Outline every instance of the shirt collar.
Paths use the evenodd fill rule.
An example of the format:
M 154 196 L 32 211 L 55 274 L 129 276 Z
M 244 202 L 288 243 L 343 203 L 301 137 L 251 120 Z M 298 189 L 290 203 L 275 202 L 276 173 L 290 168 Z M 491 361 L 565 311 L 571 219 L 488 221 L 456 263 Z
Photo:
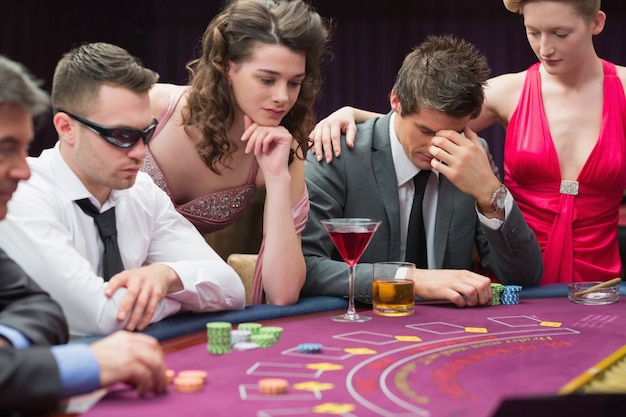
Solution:
M 51 162 L 52 169 L 56 177 L 59 182 L 65 184 L 63 188 L 72 202 L 80 199 L 89 198 L 92 203 L 103 210 L 110 208 L 108 207 L 116 206 L 123 195 L 125 190 L 112 190 L 109 197 L 101 207 L 99 201 L 90 193 L 76 174 L 72 170 L 63 158 L 60 152 L 60 145 L 58 141 L 52 149 L 44 150 L 44 153 L 49 155 Z

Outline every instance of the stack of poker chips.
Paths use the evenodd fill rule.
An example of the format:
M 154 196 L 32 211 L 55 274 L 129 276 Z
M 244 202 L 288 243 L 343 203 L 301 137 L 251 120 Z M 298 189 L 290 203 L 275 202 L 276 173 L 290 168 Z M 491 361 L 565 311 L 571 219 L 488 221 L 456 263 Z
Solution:
M 220 355 L 228 353 L 232 350 L 231 339 L 232 324 L 228 322 L 210 322 L 206 324 L 208 341 L 207 349 L 210 354 Z
M 208 375 L 207 371 L 201 370 L 186 370 L 180 371 L 177 376 L 175 371 L 172 369 L 165 369 L 165 377 L 168 384 L 174 384 L 175 388 L 178 392 L 186 394 L 191 393 L 195 393 L 201 391 L 206 381 Z
M 236 330 L 232 330 L 231 334 L 232 344 L 232 349 L 243 351 L 257 349 L 259 345 L 251 341 L 252 332 L 250 330 L 246 330 L 239 328 Z
M 231 333 L 231 344 L 233 348 L 239 344 L 246 343 L 250 343 L 251 333 L 249 330 L 242 330 L 238 329 L 236 330 L 232 330 Z
M 283 331 L 282 327 L 270 326 L 263 327 L 260 323 L 242 323 L 238 325 L 238 330 L 250 333 L 249 340 L 250 343 L 245 343 L 242 347 L 242 343 L 238 343 L 233 347 L 238 350 L 240 346 L 246 350 L 250 346 L 255 345 L 261 348 L 269 348 L 279 341 Z
M 505 285 L 501 297 L 501 303 L 507 305 L 519 304 L 519 294 L 522 288 L 521 286 L 517 285 Z
M 491 284 L 492 294 L 491 305 L 500 305 L 501 303 L 501 297 L 504 290 L 504 285 L 503 285 L 499 283 L 493 283 Z
M 176 390 L 182 393 L 193 393 L 201 391 L 206 381 L 207 377 L 207 372 L 202 370 L 184 370 L 179 372 L 177 376 L 173 378 L 173 382 Z
M 283 331 L 283 328 L 275 326 L 264 326 L 266 327 L 261 327 L 259 330 L 259 334 L 268 335 L 270 335 L 273 339 L 273 343 L 277 343 L 279 341 Z
M 244 330 L 248 331 L 253 335 L 258 334 L 263 324 L 250 322 L 248 323 L 240 323 L 238 326 L 238 330 Z
M 271 326 L 263 327 L 262 324 L 252 322 L 239 324 L 237 329 L 232 329 L 231 323 L 225 322 L 210 322 L 206 324 L 208 342 L 207 349 L 209 353 L 219 355 L 229 353 L 232 349 L 239 350 L 250 350 L 258 348 L 269 348 L 279 341 L 283 330 L 281 327 Z
M 251 342 L 256 344 L 261 348 L 268 348 L 272 346 L 275 342 L 275 340 L 273 336 L 268 334 L 262 334 L 258 333 L 260 334 L 255 334 L 251 335 L 251 339 L 250 337 Z

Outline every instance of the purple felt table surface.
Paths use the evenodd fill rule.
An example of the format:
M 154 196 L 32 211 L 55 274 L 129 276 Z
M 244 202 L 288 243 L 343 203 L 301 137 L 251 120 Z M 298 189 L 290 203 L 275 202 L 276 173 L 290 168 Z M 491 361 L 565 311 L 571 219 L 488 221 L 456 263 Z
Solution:
M 520 304 L 460 309 L 449 304 L 417 305 L 413 316 L 395 318 L 376 316 L 366 323 L 337 323 L 326 317 L 272 324 L 284 328 L 281 340 L 270 348 L 234 352 L 219 356 L 208 354 L 206 342 L 166 355 L 167 366 L 173 370 L 200 369 L 208 371 L 207 383 L 199 394 L 182 394 L 172 388 L 166 396 L 139 399 L 134 391 L 117 386 L 84 416 L 249 416 L 266 417 L 339 415 L 346 416 L 386 416 L 390 417 L 425 416 L 486 417 L 492 415 L 504 398 L 555 395 L 561 387 L 626 344 L 626 301 L 604 306 L 589 306 L 574 304 L 566 298 L 521 299 Z M 263 378 L 284 378 L 290 382 L 288 394 L 270 396 L 258 394 L 257 382 Z M 299 354 L 296 346 L 306 342 L 322 343 L 323 351 L 318 354 Z

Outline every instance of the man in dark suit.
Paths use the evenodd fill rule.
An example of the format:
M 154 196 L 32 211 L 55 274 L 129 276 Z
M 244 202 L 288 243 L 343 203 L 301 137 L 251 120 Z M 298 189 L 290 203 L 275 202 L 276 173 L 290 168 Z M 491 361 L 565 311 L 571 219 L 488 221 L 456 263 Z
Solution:
M 503 284 L 534 285 L 540 280 L 543 270 L 540 248 L 533 233 L 527 225 L 517 205 L 500 181 L 485 142 L 467 127 L 469 120 L 478 115 L 484 99 L 483 86 L 490 73 L 485 58 L 470 43 L 450 36 L 428 38 L 406 57 L 390 95 L 391 113 L 358 125 L 354 149 L 347 149 L 343 139 L 341 156 L 331 163 L 319 162 L 313 153 L 309 153 L 305 169 L 311 207 L 307 225 L 302 236 L 308 275 L 301 296 L 324 295 L 345 296 L 348 290 L 346 265 L 339 255 L 320 221 L 327 218 L 354 217 L 378 219 L 382 222 L 356 268 L 355 296 L 358 301 L 371 303 L 373 272 L 371 262 L 404 261 L 406 249 L 412 242 L 408 228 L 415 187 L 413 177 L 423 170 L 426 174 L 423 208 L 427 253 L 422 256 L 423 265 L 410 276 L 415 282 L 415 295 L 425 299 L 447 299 L 461 307 L 488 304 L 491 298 L 490 278 L 472 272 L 474 246 L 483 266 L 490 269 Z
M 80 344 L 64 345 L 68 340 L 68 327 L 60 306 L 25 274 L 23 270 L 0 249 L 0 415 L 40 412 L 54 408 L 62 398 L 85 393 L 120 382 L 125 382 L 138 387 L 139 393 L 150 392 L 162 393 L 166 391 L 163 354 L 156 339 L 149 336 L 120 331 L 91 345 Z M 7 204 L 20 181 L 29 179 L 30 171 L 26 161 L 28 147 L 33 135 L 33 118 L 48 110 L 48 97 L 22 66 L 0 55 L 0 221 L 6 217 Z

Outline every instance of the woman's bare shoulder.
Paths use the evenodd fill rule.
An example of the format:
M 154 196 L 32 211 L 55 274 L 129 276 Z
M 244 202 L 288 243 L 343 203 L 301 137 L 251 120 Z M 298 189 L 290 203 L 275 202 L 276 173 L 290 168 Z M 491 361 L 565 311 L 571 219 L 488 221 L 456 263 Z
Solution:
M 515 73 L 507 73 L 496 76 L 488 80 L 486 88 L 488 93 L 493 93 L 493 95 L 499 95 L 505 93 L 512 93 L 516 91 L 521 91 L 526 76 L 527 70 Z
M 516 107 L 524 82 L 526 71 L 516 73 L 507 73 L 489 79 L 485 87 L 485 102 L 481 114 L 474 123 L 475 128 L 481 129 L 496 123 L 506 127 L 511 115 Z
M 151 88 L 150 93 L 151 108 L 158 113 L 164 105 L 170 95 L 180 86 L 173 84 L 161 83 L 157 83 Z

